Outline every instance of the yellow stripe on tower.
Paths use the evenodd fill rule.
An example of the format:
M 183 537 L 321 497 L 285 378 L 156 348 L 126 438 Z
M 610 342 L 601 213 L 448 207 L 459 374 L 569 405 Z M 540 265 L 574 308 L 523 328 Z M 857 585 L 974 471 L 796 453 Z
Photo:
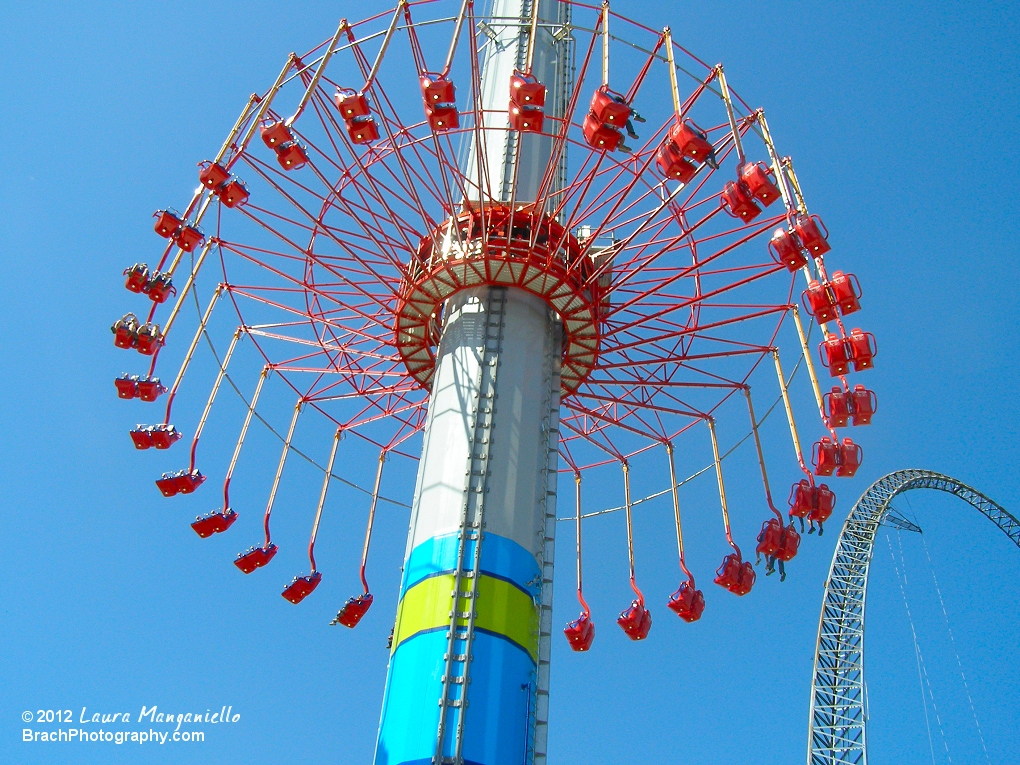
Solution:
M 478 581 L 478 590 L 474 605 L 476 613 L 475 627 L 504 637 L 521 647 L 537 662 L 538 636 L 538 609 L 532 597 L 507 581 L 481 574 Z M 399 606 L 391 653 L 396 650 L 400 644 L 419 633 L 449 627 L 453 600 L 454 574 L 444 574 L 425 579 L 407 591 Z M 471 580 L 464 578 L 461 583 L 463 593 L 469 591 Z M 457 626 L 465 628 L 469 619 L 458 615 Z M 461 597 L 460 603 L 465 606 L 473 600 Z

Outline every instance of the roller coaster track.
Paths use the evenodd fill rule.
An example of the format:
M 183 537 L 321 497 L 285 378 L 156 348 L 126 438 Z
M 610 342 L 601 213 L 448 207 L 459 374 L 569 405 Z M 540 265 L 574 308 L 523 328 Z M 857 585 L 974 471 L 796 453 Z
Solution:
M 854 505 L 840 534 L 826 583 L 815 656 L 810 710 L 807 765 L 867 765 L 865 697 L 863 663 L 865 602 L 869 569 L 877 529 L 889 515 L 891 502 L 898 494 L 915 489 L 934 489 L 952 494 L 967 502 L 989 519 L 1020 548 L 1020 521 L 991 499 L 956 479 L 930 471 L 909 469 L 891 473 L 872 484 Z

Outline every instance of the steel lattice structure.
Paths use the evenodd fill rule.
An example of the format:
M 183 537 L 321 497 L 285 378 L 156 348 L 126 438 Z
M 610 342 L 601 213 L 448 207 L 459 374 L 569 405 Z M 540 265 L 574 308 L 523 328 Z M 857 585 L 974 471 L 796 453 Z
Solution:
M 995 502 L 959 480 L 931 471 L 908 469 L 889 474 L 872 484 L 853 507 L 840 534 L 828 576 L 821 614 L 814 666 L 807 758 L 808 765 L 861 765 L 867 762 L 864 675 L 864 618 L 869 569 L 877 530 L 888 514 L 893 497 L 913 489 L 932 489 L 953 494 L 971 505 L 999 527 L 1014 543 L 1020 546 L 1020 521 Z

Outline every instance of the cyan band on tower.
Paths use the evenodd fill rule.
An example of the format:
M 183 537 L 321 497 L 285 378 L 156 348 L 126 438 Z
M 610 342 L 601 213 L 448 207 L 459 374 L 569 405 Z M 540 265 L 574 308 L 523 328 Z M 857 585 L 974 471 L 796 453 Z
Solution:
M 475 626 L 465 718 L 472 723 L 465 726 L 463 747 L 464 765 L 518 765 L 524 759 L 534 706 L 538 642 L 538 597 L 541 573 L 533 555 L 511 539 L 487 533 L 482 538 L 480 571 L 475 602 Z M 453 534 L 429 539 L 412 550 L 406 564 L 394 636 L 376 760 L 377 765 L 415 765 L 431 763 L 435 749 L 448 639 L 459 538 Z M 462 570 L 472 570 L 474 541 L 466 541 Z M 473 580 L 463 577 L 460 590 L 469 591 Z M 466 626 L 467 619 L 459 616 L 458 626 Z

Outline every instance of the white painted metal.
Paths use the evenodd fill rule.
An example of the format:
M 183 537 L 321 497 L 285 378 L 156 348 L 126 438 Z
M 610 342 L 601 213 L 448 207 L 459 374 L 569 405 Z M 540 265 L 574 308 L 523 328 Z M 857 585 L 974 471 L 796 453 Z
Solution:
M 488 28 L 492 34 L 482 52 L 481 98 L 484 111 L 481 154 L 483 165 L 482 199 L 490 193 L 494 201 L 525 203 L 534 201 L 553 147 L 553 137 L 531 133 L 521 134 L 508 130 L 509 84 L 514 70 L 525 68 L 534 0 L 493 0 Z M 559 117 L 564 113 L 571 85 L 570 41 L 561 31 L 569 21 L 569 6 L 557 0 L 546 0 L 538 3 L 539 20 L 532 58 L 532 72 L 547 88 L 545 115 Z M 463 168 L 472 200 L 478 200 L 479 154 L 477 143 L 472 142 Z M 513 163 L 515 155 L 518 159 L 515 189 Z M 556 191 L 562 180 L 558 173 L 552 191 Z

